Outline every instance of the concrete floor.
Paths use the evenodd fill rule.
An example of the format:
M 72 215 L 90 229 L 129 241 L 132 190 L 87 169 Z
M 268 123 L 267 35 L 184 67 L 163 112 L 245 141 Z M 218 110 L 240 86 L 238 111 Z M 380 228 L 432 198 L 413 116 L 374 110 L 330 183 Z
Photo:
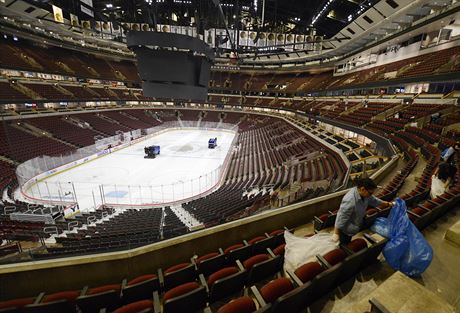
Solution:
M 445 231 L 455 223 L 460 220 L 460 203 L 457 206 L 435 222 L 435 223 L 427 227 L 422 233 L 433 248 L 434 254 L 433 261 L 422 277 L 415 280 L 423 285 L 428 289 L 437 294 L 453 306 L 457 312 L 460 312 L 460 247 L 444 239 Z

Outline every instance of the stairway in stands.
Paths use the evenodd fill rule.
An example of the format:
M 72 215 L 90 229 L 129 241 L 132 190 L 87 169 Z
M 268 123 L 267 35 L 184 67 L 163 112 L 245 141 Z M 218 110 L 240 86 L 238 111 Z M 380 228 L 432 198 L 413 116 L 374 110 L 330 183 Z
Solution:
M 204 225 L 199 221 L 193 217 L 190 213 L 183 209 L 181 205 L 176 205 L 178 206 L 171 206 L 171 209 L 178 218 L 191 230 L 196 230 L 202 228 L 204 228 Z

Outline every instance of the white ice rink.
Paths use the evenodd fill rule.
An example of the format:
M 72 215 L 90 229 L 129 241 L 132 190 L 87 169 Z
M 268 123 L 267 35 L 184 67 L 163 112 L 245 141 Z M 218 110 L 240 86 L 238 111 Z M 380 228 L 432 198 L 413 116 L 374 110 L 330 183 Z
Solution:
M 45 200 L 63 201 L 71 201 L 76 199 L 83 210 L 100 205 L 105 197 L 105 203 L 122 204 L 142 204 L 165 203 L 191 197 L 210 189 L 217 183 L 222 166 L 235 134 L 231 132 L 222 130 L 169 130 L 146 140 L 71 169 L 41 181 L 25 192 L 28 196 Z M 161 154 L 154 159 L 144 159 L 144 146 L 157 145 L 161 147 Z M 217 137 L 217 148 L 208 150 L 208 139 Z

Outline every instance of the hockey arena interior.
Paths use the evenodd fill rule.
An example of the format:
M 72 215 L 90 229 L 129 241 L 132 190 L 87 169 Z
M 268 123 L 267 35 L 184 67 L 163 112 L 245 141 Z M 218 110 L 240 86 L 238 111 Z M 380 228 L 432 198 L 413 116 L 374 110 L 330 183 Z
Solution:
M 0 0 L 0 312 L 57 313 L 135 312 L 176 313 L 211 312 L 227 313 L 274 312 L 351 313 L 460 312 L 460 285 L 460 2 L 453 0 L 99 0 Z M 345 199 L 355 189 L 363 200 L 375 196 L 382 204 L 365 207 L 356 232 L 347 243 L 339 230 Z M 416 268 L 422 258 L 429 259 L 423 268 Z M 418 274 L 409 274 L 408 263 Z

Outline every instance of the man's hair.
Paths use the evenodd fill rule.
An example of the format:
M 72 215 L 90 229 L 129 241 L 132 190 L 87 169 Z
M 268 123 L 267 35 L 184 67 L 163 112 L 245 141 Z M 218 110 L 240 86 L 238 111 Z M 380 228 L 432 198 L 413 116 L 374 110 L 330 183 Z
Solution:
M 375 190 L 377 187 L 376 183 L 371 179 L 369 178 L 357 178 L 355 181 L 356 185 L 358 188 L 363 187 L 367 190 Z
M 446 180 L 450 177 L 453 176 L 452 173 L 452 168 L 450 164 L 446 162 L 441 162 L 438 167 L 438 173 L 437 177 L 442 180 Z

